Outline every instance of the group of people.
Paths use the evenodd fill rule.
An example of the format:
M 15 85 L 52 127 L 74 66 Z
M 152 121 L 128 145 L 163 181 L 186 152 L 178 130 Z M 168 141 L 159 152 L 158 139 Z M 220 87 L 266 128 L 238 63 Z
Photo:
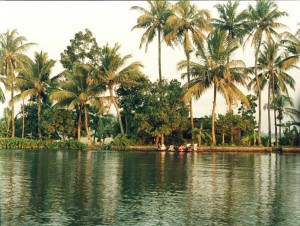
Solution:
M 173 146 L 175 145 L 170 145 L 170 148 L 169 146 L 168 151 L 175 151 L 177 150 L 179 152 L 184 152 L 197 151 L 197 144 L 193 144 L 193 147 L 191 144 L 187 144 L 185 147 L 182 143 L 177 149 Z M 161 151 L 166 151 L 167 149 L 165 145 L 166 144 L 162 144 L 158 143 L 158 150 Z

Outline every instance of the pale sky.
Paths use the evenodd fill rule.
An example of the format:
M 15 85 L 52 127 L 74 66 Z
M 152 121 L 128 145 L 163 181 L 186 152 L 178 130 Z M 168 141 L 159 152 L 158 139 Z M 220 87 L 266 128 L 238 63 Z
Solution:
M 35 51 L 39 51 L 48 52 L 49 58 L 57 61 L 54 69 L 52 75 L 56 75 L 63 70 L 59 61 L 60 55 L 70 43 L 70 39 L 74 38 L 75 33 L 83 31 L 87 28 L 91 30 L 99 45 L 102 46 L 107 43 L 111 46 L 118 42 L 121 46 L 121 52 L 123 55 L 132 54 L 132 61 L 141 61 L 144 65 L 144 73 L 148 75 L 151 81 L 158 80 L 157 43 L 156 39 L 150 44 L 146 53 L 144 48 L 139 49 L 141 36 L 145 30 L 132 30 L 140 13 L 129 9 L 135 5 L 148 9 L 148 4 L 144 1 L 55 1 L 32 1 L 28 2 L 22 1 L 13 2 L 7 1 L 0 1 L 0 33 L 10 30 L 17 29 L 19 34 L 26 37 L 29 42 L 34 42 L 39 44 L 26 53 L 32 58 Z M 181 45 L 172 49 L 163 43 L 162 46 L 162 69 L 163 77 L 169 80 L 174 79 L 178 79 L 183 85 L 186 81 L 180 79 L 181 71 L 176 71 L 176 64 L 181 60 L 186 60 Z M 280 21 L 290 27 L 290 32 L 294 33 L 300 20 L 300 15 L 299 10 L 300 2 L 296 1 L 277 1 L 280 10 L 288 12 L 289 16 L 281 19 Z M 212 106 L 212 91 L 210 90 L 199 99 L 201 100 L 194 101 L 194 117 L 200 117 L 211 114 Z M 249 66 L 254 66 L 254 58 L 252 49 L 249 45 L 244 52 L 241 49 L 236 55 L 236 59 L 242 59 Z M 213 17 L 217 17 L 217 12 L 213 6 L 221 2 L 226 4 L 226 1 L 192 1 L 201 9 L 207 9 L 212 13 Z M 299 71 L 290 72 L 296 81 L 296 91 L 290 91 L 290 96 L 295 99 L 299 97 L 300 77 Z M 220 94 L 217 103 L 217 113 L 226 113 L 227 107 Z M 267 112 L 263 110 L 262 130 L 267 133 Z M 254 4 L 254 1 L 241 1 L 240 10 L 245 9 L 249 3 Z M 0 117 L 2 117 L 3 108 L 8 107 L 7 101 L 4 105 L 0 103 Z M 263 93 L 263 104 L 267 102 L 267 94 L 265 90 Z M 9 100 L 9 93 L 6 91 L 6 99 Z M 244 94 L 250 94 L 246 89 Z M 5 90 L 1 83 L 2 90 Z

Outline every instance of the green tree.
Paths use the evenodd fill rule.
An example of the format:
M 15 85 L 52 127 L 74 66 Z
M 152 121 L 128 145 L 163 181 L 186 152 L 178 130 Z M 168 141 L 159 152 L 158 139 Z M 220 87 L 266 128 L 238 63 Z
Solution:
M 287 73 L 288 70 L 296 66 L 293 64 L 295 63 L 294 59 L 288 56 L 283 52 L 280 44 L 272 41 L 266 42 L 268 43 L 263 43 L 263 49 L 260 53 L 257 66 L 261 73 L 258 77 L 264 80 L 260 80 L 261 86 L 261 91 L 265 85 L 268 85 L 268 102 L 267 106 L 268 112 L 268 122 L 269 142 L 269 146 L 271 146 L 271 118 L 270 111 L 271 103 L 272 99 L 275 99 L 275 94 L 280 91 L 285 92 L 288 96 L 288 86 L 294 90 L 295 82 L 292 76 Z M 274 116 L 275 138 L 275 144 L 278 145 L 278 136 L 276 123 L 276 109 L 274 109 Z M 254 82 L 252 79 L 252 85 Z
M 63 67 L 67 70 L 72 71 L 74 68 L 74 64 L 89 64 L 93 66 L 95 66 L 97 59 L 99 48 L 96 40 L 93 36 L 93 34 L 89 29 L 85 29 L 85 32 L 79 31 L 81 32 L 76 33 L 74 38 L 70 40 L 70 45 L 65 49 L 63 53 L 61 53 L 61 57 L 60 61 Z
M 251 43 L 255 50 L 255 55 L 254 72 L 257 85 L 258 99 L 258 116 L 259 114 L 258 121 L 258 144 L 261 145 L 261 107 L 262 109 L 260 83 L 258 75 L 258 61 L 259 53 L 264 37 L 269 41 L 274 38 L 271 36 L 278 36 L 276 29 L 284 26 L 284 25 L 276 21 L 280 18 L 288 14 L 285 12 L 280 12 L 277 5 L 274 1 L 270 0 L 257 0 L 254 7 L 249 4 L 248 10 L 248 14 L 247 29 L 249 33 L 247 40 L 253 39 Z
M 130 9 L 139 11 L 144 14 L 137 18 L 137 24 L 131 29 L 134 30 L 139 28 L 146 29 L 145 33 L 142 36 L 140 44 L 140 49 L 144 43 L 145 45 L 146 52 L 148 48 L 148 44 L 152 42 L 157 32 L 158 42 L 158 63 L 159 77 L 159 81 L 162 81 L 161 58 L 161 45 L 163 33 L 167 18 L 171 15 L 171 7 L 169 2 L 165 0 L 155 0 L 153 1 L 147 0 L 151 10 L 147 10 L 142 7 L 134 6 Z
M 100 65 L 96 69 L 97 78 L 101 84 L 104 84 L 107 88 L 109 92 L 110 101 L 114 106 L 116 110 L 121 132 L 124 135 L 124 131 L 119 108 L 114 96 L 114 91 L 118 86 L 122 86 L 129 87 L 135 84 L 135 79 L 145 76 L 140 69 L 144 66 L 140 62 L 136 61 L 131 63 L 127 65 L 128 60 L 133 56 L 129 55 L 122 56 L 119 52 L 121 47 L 117 42 L 113 47 L 109 47 L 108 44 L 101 48 L 99 55 L 99 61 Z
M 26 89 L 22 90 L 21 95 L 23 101 L 27 97 L 37 96 L 38 114 L 37 123 L 38 121 L 38 136 L 40 141 L 42 139 L 41 126 L 41 109 L 42 95 L 46 95 L 47 89 L 51 84 L 50 74 L 55 62 L 54 60 L 48 59 L 48 54 L 41 51 L 40 53 L 36 52 L 34 56 L 34 61 L 31 60 L 19 69 L 19 75 L 17 82 L 17 86 L 26 87 Z
M 1 63 L 4 67 L 5 78 L 2 78 L 2 82 L 3 82 L 6 89 L 11 92 L 11 103 L 12 125 L 12 131 L 11 135 L 13 139 L 15 136 L 15 132 L 14 99 L 13 101 L 14 96 L 14 92 L 16 89 L 16 79 L 15 70 L 24 62 L 28 60 L 27 56 L 22 53 L 26 52 L 32 45 L 33 47 L 34 43 L 27 43 L 27 39 L 23 36 L 19 36 L 17 30 L 15 29 L 11 31 L 8 30 L 7 32 L 0 35 L 0 49 Z
M 176 80 L 171 80 L 169 84 L 166 80 L 163 80 L 160 86 L 158 81 L 145 87 L 144 92 L 144 96 L 143 100 L 141 104 L 136 110 L 134 114 L 134 119 L 137 125 L 137 133 L 140 137 L 144 137 L 148 140 L 152 137 L 156 137 L 155 142 L 158 143 L 161 138 L 161 144 L 165 143 L 165 136 L 171 136 L 169 140 L 172 142 L 172 134 L 177 131 L 182 134 L 187 128 L 187 124 L 188 110 L 186 106 L 181 97 L 183 89 L 182 91 L 181 83 Z M 157 106 L 157 102 L 160 99 L 161 106 Z M 162 88 L 164 91 L 164 97 L 161 96 Z
M 237 100 L 242 100 L 248 105 L 248 101 L 243 93 L 237 86 L 237 84 L 246 85 L 247 76 L 245 73 L 245 63 L 239 60 L 232 60 L 228 62 L 227 61 L 228 54 L 232 53 L 237 47 L 236 45 L 228 45 L 227 37 L 225 32 L 218 29 L 215 29 L 208 37 L 207 42 L 207 46 L 198 50 L 196 54 L 200 63 L 183 61 L 179 62 L 178 69 L 186 68 L 188 64 L 191 64 L 191 73 L 195 78 L 190 81 L 190 85 L 185 83 L 187 90 L 185 94 L 185 99 L 188 100 L 193 96 L 199 98 L 208 88 L 213 87 L 213 98 L 212 121 L 212 144 L 216 146 L 215 127 L 215 119 L 216 101 L 217 91 L 221 93 L 225 98 L 227 104 L 229 104 L 229 96 L 233 96 L 237 105 Z M 230 83 L 226 82 L 228 77 L 233 78 Z
M 179 43 L 183 46 L 186 57 L 187 63 L 187 71 L 186 75 L 187 75 L 188 84 L 190 84 L 190 56 L 194 48 L 194 44 L 198 47 L 202 45 L 202 42 L 206 39 L 205 32 L 209 31 L 211 30 L 210 21 L 210 13 L 206 10 L 198 10 L 196 6 L 191 4 L 189 0 L 180 0 L 172 7 L 173 15 L 169 16 L 166 23 L 168 27 L 168 31 L 165 36 L 165 40 L 170 46 L 174 42 Z M 189 103 L 190 119 L 192 131 L 194 127 L 192 99 L 190 99 Z
M 59 85 L 56 90 L 53 90 L 50 95 L 51 100 L 57 101 L 56 106 L 62 107 L 66 106 L 71 109 L 78 109 L 77 137 L 79 142 L 81 138 L 82 116 L 82 112 L 84 112 L 84 119 L 86 131 L 89 140 L 92 142 L 89 130 L 87 105 L 90 104 L 91 100 L 98 94 L 101 89 L 101 84 L 97 83 L 94 83 L 92 78 L 90 74 L 91 67 L 89 65 L 77 63 L 73 65 L 72 71 L 66 70 L 61 73 L 61 80 L 59 81 Z

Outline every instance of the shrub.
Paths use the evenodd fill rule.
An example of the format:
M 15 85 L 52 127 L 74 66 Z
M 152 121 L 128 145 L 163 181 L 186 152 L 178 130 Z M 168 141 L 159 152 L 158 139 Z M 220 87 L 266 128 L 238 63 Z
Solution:
M 112 142 L 112 145 L 124 147 L 128 146 L 133 145 L 135 144 L 135 140 L 134 139 L 130 139 L 126 134 L 118 134 L 114 139 Z

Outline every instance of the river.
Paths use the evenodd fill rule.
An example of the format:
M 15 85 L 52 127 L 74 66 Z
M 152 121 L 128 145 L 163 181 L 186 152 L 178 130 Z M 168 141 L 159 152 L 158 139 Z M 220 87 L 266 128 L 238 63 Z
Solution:
M 300 225 L 300 154 L 250 153 L 179 153 L 123 151 L 86 151 L 0 150 L 0 225 L 118 225 Z

